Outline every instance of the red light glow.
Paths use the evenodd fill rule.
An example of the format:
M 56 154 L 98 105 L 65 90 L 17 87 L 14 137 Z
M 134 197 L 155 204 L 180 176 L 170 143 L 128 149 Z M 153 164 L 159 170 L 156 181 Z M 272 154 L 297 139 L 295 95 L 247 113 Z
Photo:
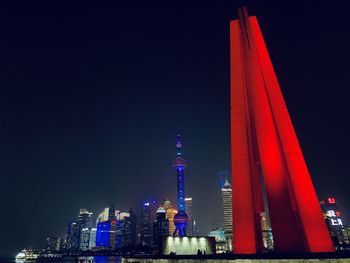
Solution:
M 261 170 L 268 202 L 275 247 L 275 252 L 330 252 L 334 250 L 305 161 L 286 106 L 256 17 L 249 17 L 245 8 L 238 9 L 239 19 L 231 22 L 230 26 L 231 62 L 231 145 L 232 183 L 235 187 L 232 192 L 233 226 L 233 253 L 250 254 L 263 252 L 260 235 L 261 230 L 258 222 L 260 213 L 264 211 L 260 170 Z

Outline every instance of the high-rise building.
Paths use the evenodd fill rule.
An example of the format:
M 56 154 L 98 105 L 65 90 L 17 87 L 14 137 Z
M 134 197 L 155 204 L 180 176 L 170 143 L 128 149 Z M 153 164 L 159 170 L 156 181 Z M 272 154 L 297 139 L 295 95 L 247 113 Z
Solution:
M 97 224 L 96 239 L 96 247 L 104 247 L 109 248 L 110 246 L 110 233 L 111 225 L 109 221 L 104 221 L 106 222 L 101 222 Z
M 79 246 L 81 251 L 87 251 L 89 248 L 90 238 L 91 232 L 91 228 L 86 228 L 88 227 L 81 229 L 80 234 L 80 244 Z
M 290 252 L 333 252 L 334 248 L 320 208 L 317 196 L 315 191 L 296 135 L 276 76 L 256 17 L 248 16 L 246 8 L 238 8 L 238 19 L 230 22 L 231 90 L 231 153 L 232 183 L 234 187 L 232 192 L 233 210 L 233 252 L 243 254 L 253 254 L 262 252 L 261 223 L 258 215 L 266 210 L 265 205 L 267 202 L 274 243 L 274 251 L 279 253 Z
M 69 251 L 75 251 L 79 249 L 80 230 L 79 226 L 77 222 L 72 222 L 68 223 L 66 235 L 65 249 Z
M 92 217 L 93 213 L 90 212 L 84 208 L 83 208 L 81 209 L 80 209 L 77 220 L 77 222 L 79 230 L 79 242 L 78 240 L 80 250 L 88 250 L 89 238 L 90 234 L 90 230 L 92 227 Z M 83 238 L 84 240 L 81 239 Z M 84 228 L 84 232 L 83 230 Z
M 90 250 L 96 247 L 96 238 L 97 228 L 91 228 L 89 240 L 89 248 Z
M 163 204 L 163 208 L 165 209 L 166 213 L 166 217 L 169 221 L 169 233 L 170 235 L 174 235 L 176 228 L 174 222 L 174 218 L 178 211 L 174 208 L 169 200 L 165 200 Z
M 98 223 L 103 222 L 104 222 L 108 221 L 109 213 L 109 207 L 106 207 L 98 216 L 96 220 L 96 227 Z
M 116 211 L 115 206 L 113 203 L 110 207 L 109 205 L 108 214 L 108 220 L 111 220 L 116 219 Z
M 228 251 L 232 251 L 232 188 L 227 178 L 226 179 L 224 183 L 221 188 L 221 195 L 223 211 L 224 219 L 224 226 L 226 245 L 226 250 Z
M 182 145 L 180 133 L 177 133 L 176 144 L 177 152 L 175 160 L 173 162 L 173 168 L 175 168 L 177 175 L 177 193 L 178 213 L 174 217 L 174 221 L 176 228 L 176 234 L 181 237 L 188 235 L 186 231 L 189 218 L 186 213 L 185 204 L 185 195 L 184 172 L 187 165 L 185 160 L 182 156 Z
M 338 250 L 349 249 L 349 238 L 347 228 L 343 225 L 343 221 L 341 216 L 341 212 L 339 211 L 338 206 L 334 197 L 328 197 L 320 202 L 321 208 L 323 212 L 324 218 L 330 233 L 334 246 Z
M 153 223 L 152 216 L 151 204 L 150 202 L 146 202 L 142 204 L 141 217 L 140 236 L 140 241 L 141 245 L 151 247 L 152 245 L 152 221 Z
M 134 247 L 136 244 L 136 235 L 137 219 L 135 213 L 134 213 L 131 208 L 129 211 L 129 216 L 124 218 L 122 221 L 121 231 L 122 237 L 122 246 L 125 247 Z
M 264 212 L 260 214 L 261 220 L 262 237 L 262 241 L 264 252 L 274 251 L 273 250 L 273 241 L 272 228 L 271 230 L 269 219 L 265 212 Z
M 192 197 L 188 197 L 186 198 L 185 199 L 185 211 L 188 216 L 189 220 L 187 227 L 187 236 L 194 236 L 194 224 L 193 226 L 194 221 L 192 211 Z
M 46 239 L 46 249 L 51 252 L 57 252 L 61 250 L 62 243 L 62 239 L 59 237 L 49 237 L 47 238 Z
M 116 249 L 115 248 L 116 235 L 117 221 L 116 219 L 112 219 L 105 222 L 102 222 L 98 223 L 97 227 L 96 236 L 96 247 L 104 248 L 112 250 Z
M 159 207 L 156 213 L 156 219 L 153 223 L 153 247 L 156 253 L 161 253 L 162 249 L 162 241 L 164 236 L 169 236 L 169 221 L 166 217 L 166 212 L 164 208 L 163 207 Z
M 87 228 L 91 228 L 92 226 L 92 217 L 93 213 L 90 212 L 84 208 L 82 209 L 80 209 L 78 216 L 77 222 L 80 228 L 80 229 Z

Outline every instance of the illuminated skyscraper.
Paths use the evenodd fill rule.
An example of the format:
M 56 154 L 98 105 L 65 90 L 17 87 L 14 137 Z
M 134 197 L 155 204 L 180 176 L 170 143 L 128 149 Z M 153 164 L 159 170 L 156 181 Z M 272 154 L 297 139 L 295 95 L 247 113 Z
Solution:
M 187 216 L 188 214 L 189 220 L 187 227 L 187 236 L 194 236 L 194 230 L 192 209 L 192 197 L 188 197 L 186 198 L 185 199 L 185 209 Z
M 271 229 L 269 220 L 265 212 L 264 212 L 260 214 L 261 218 L 262 239 L 263 250 L 267 252 L 269 251 L 273 251 L 273 242 L 272 229 Z
M 82 228 L 80 232 L 80 250 L 85 251 L 89 249 L 90 237 L 91 232 L 91 228 Z
M 176 228 L 174 222 L 174 218 L 178 211 L 174 208 L 169 200 L 166 200 L 163 204 L 163 208 L 165 209 L 166 213 L 166 217 L 169 221 L 169 234 L 172 235 L 175 233 Z
M 222 207 L 223 205 L 224 222 L 225 236 L 227 244 L 227 248 L 225 248 L 229 251 L 232 251 L 232 188 L 228 180 L 226 179 L 221 189 Z
M 65 249 L 69 251 L 75 251 L 79 249 L 80 230 L 77 222 L 71 222 L 69 223 L 68 223 L 66 235 Z
M 346 227 L 344 227 L 342 217 L 341 219 L 341 214 L 338 208 L 338 206 L 334 197 L 328 197 L 320 202 L 324 217 L 332 239 L 334 245 L 337 250 L 346 249 L 344 248 L 349 247 L 349 238 Z
M 231 90 L 231 151 L 232 183 L 234 187 L 232 192 L 233 210 L 233 252 L 243 254 L 261 253 L 263 249 L 261 231 L 260 213 L 265 212 L 264 197 L 266 195 L 274 243 L 274 251 L 281 253 L 286 252 L 330 252 L 334 250 L 307 167 L 282 94 L 256 17 L 248 16 L 246 8 L 238 8 L 238 19 L 230 22 Z
M 161 253 L 162 249 L 162 238 L 165 236 L 169 236 L 169 221 L 166 217 L 166 212 L 164 208 L 163 207 L 159 207 L 156 213 L 156 219 L 153 223 L 153 248 L 155 249 L 156 253 Z
M 89 249 L 95 248 L 96 246 L 96 238 L 97 228 L 91 228 L 89 242 Z
M 181 153 L 182 146 L 181 137 L 179 133 L 177 135 L 176 145 L 177 151 L 177 155 L 173 163 L 173 167 L 176 169 L 177 175 L 177 191 L 178 213 L 174 216 L 174 221 L 176 228 L 175 232 L 176 230 L 177 235 L 181 237 L 187 235 L 186 230 L 187 225 L 189 221 L 188 215 L 186 214 L 185 209 L 185 194 L 184 175 L 184 171 L 186 168 L 186 162 L 182 156 L 182 151 Z
M 116 219 L 112 219 L 107 221 L 98 223 L 96 233 L 96 247 L 98 247 L 112 250 L 115 249 L 116 233 L 117 224 L 117 220 Z
M 109 211 L 109 207 L 106 207 L 98 216 L 96 220 L 96 227 L 97 225 L 97 224 L 101 222 L 105 222 L 108 221 Z
M 136 233 L 137 221 L 135 213 L 134 213 L 131 208 L 129 211 L 129 216 L 122 219 L 121 229 L 122 237 L 122 246 L 125 247 L 132 247 L 136 245 Z
M 79 249 L 82 250 L 87 250 L 89 245 L 90 229 L 91 231 L 92 225 L 92 217 L 93 213 L 90 212 L 84 208 L 82 209 L 80 209 L 78 216 L 77 222 L 79 229 Z
M 149 202 L 145 202 L 144 204 L 143 202 L 141 213 L 141 218 L 140 237 L 140 241 L 141 245 L 151 247 L 152 245 L 152 226 L 153 222 L 152 217 L 151 203 Z
M 77 222 L 80 228 L 80 229 L 87 228 L 91 228 L 92 226 L 92 217 L 93 213 L 90 212 L 84 208 L 82 209 L 80 209 L 78 216 Z

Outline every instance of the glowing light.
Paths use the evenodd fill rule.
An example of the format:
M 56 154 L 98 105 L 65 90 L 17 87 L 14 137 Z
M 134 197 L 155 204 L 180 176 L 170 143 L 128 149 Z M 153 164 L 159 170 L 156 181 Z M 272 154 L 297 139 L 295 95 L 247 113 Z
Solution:
M 335 203 L 335 198 L 329 198 L 327 199 L 329 204 L 335 204 L 336 202 Z

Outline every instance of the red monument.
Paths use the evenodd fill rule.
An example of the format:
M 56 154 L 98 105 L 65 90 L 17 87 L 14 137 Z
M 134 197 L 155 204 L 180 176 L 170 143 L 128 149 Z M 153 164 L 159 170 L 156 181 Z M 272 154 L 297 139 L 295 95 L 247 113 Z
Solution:
M 238 8 L 238 19 L 230 22 L 231 78 L 231 136 L 233 223 L 233 252 L 243 254 L 253 254 L 262 252 L 262 245 L 260 215 L 264 210 L 264 190 L 266 195 L 274 241 L 274 251 L 279 252 L 330 252 L 334 250 L 308 170 L 286 106 L 257 20 L 256 16 L 248 16 L 246 8 Z

